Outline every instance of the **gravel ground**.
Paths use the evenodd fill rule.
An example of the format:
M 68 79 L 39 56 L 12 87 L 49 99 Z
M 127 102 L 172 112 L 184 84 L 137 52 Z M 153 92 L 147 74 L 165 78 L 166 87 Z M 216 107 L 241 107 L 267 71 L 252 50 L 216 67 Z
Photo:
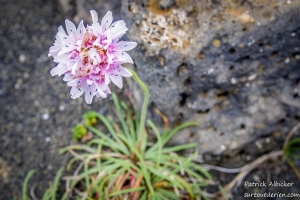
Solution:
M 66 163 L 68 157 L 58 155 L 58 150 L 72 143 L 71 134 L 71 128 L 81 119 L 81 115 L 88 110 L 93 109 L 105 114 L 111 113 L 112 102 L 110 98 L 94 100 L 91 106 L 86 104 L 82 98 L 71 100 L 69 93 L 70 88 L 58 77 L 52 78 L 49 73 L 50 69 L 55 66 L 54 62 L 47 56 L 49 47 L 52 45 L 58 26 L 62 24 L 66 18 L 72 20 L 87 14 L 78 12 L 79 1 L 71 1 L 70 5 L 64 6 L 56 1 L 36 0 L 24 1 L 0 0 L 0 110 L 0 200 L 10 199 L 14 196 L 20 197 L 22 184 L 27 173 L 32 169 L 36 169 L 36 173 L 30 183 L 36 186 L 36 196 L 41 196 L 43 191 L 47 188 L 53 179 L 59 167 Z M 300 186 L 299 181 L 287 165 L 274 167 L 271 174 L 272 180 L 284 180 L 294 182 L 296 187 L 290 188 L 272 188 L 277 192 L 296 192 Z M 210 157 L 209 161 L 214 164 L 220 164 L 227 167 L 242 166 L 247 161 L 243 158 L 243 153 L 239 153 L 232 158 L 222 158 Z M 263 170 L 259 170 L 250 175 L 247 180 L 251 181 L 263 180 L 268 178 Z M 234 195 L 234 199 L 242 199 L 245 191 L 254 191 L 259 188 L 250 188 L 240 187 Z M 215 177 L 224 184 L 229 182 L 234 176 L 215 173 Z M 99 16 L 103 16 L 106 9 L 118 10 L 118 7 L 110 7 L 110 3 L 104 3 Z M 85 9 L 90 10 L 94 1 L 87 1 Z M 77 2 L 77 11 L 73 8 Z M 252 160 L 259 155 L 253 155 Z M 125 92 L 118 89 L 117 92 Z
M 38 183 L 37 196 L 41 194 L 40 190 L 44 191 L 53 179 L 59 167 L 66 162 L 65 157 L 58 155 L 58 150 L 72 142 L 71 135 L 71 128 L 80 120 L 83 113 L 91 109 L 97 110 L 106 113 L 111 105 L 110 99 L 96 99 L 91 106 L 86 104 L 82 98 L 71 100 L 69 93 L 70 88 L 58 77 L 52 78 L 49 73 L 50 69 L 55 66 L 52 58 L 48 58 L 48 50 L 54 41 L 58 26 L 64 23 L 65 18 L 73 19 L 74 13 L 70 11 L 65 12 L 57 1 L 44 1 L 38 0 L 20 1 L 0 0 L 1 25 L 0 32 L 0 114 L 0 128 L 1 132 L 0 141 L 0 200 L 10 199 L 15 195 L 20 196 L 22 183 L 29 170 L 36 169 L 36 173 L 31 183 Z

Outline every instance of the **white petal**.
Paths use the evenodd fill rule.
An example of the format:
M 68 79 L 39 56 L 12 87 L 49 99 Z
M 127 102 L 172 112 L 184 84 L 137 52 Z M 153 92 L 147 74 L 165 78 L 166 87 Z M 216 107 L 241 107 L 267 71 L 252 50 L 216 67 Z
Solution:
M 131 77 L 132 75 L 132 73 L 120 65 L 119 64 L 118 70 L 118 74 L 124 77 Z
M 59 67 L 55 67 L 51 69 L 50 72 L 51 76 L 55 76 L 58 75 L 58 74 L 61 69 Z
M 54 62 L 61 63 L 59 62 L 66 63 L 68 62 L 68 55 L 66 54 L 62 54 L 64 55 L 56 56 L 54 58 Z
M 108 85 L 110 82 L 110 77 L 109 79 L 110 73 L 106 72 L 105 75 L 105 85 Z
M 99 55 L 96 50 L 97 49 L 91 48 L 88 53 L 89 57 L 93 59 L 94 61 L 95 62 L 92 64 L 97 64 L 101 62 L 100 56 Z
M 72 67 L 72 74 L 75 74 L 78 66 L 78 62 L 75 62 L 73 66 Z
M 125 34 L 128 29 L 126 26 L 125 22 L 122 20 L 118 21 L 117 21 L 113 23 L 111 27 L 110 34 L 112 38 L 113 39 L 117 39 L 121 37 Z
M 64 27 L 60 26 L 58 28 L 58 32 L 62 32 L 62 33 L 66 34 L 66 33 L 63 28 Z
M 138 43 L 134 42 L 120 41 L 122 42 L 118 42 L 115 46 L 115 49 L 122 51 L 128 51 L 136 47 L 138 45 L 136 44 Z
M 87 79 L 87 84 L 89 85 L 91 85 L 95 82 L 89 79 Z
M 107 51 L 108 63 L 112 63 L 114 56 L 115 58 L 114 54 L 111 54 L 108 52 Z
M 113 20 L 112 14 L 111 10 L 110 12 L 109 10 L 103 18 L 101 22 L 101 25 L 102 33 L 104 32 L 108 29 L 111 24 Z
M 84 26 L 83 21 L 81 20 L 79 25 L 78 26 L 77 31 L 77 35 L 80 37 L 77 39 L 81 39 L 86 31 L 86 30 Z
M 55 45 L 50 47 L 49 52 L 55 52 L 60 50 L 61 48 L 61 46 L 59 45 Z
M 85 99 L 87 104 L 91 104 L 93 99 L 94 93 L 93 95 L 92 91 L 85 91 Z
M 91 14 L 93 23 L 98 23 L 98 15 L 96 11 L 95 10 L 91 10 L 90 12 Z
M 82 83 L 82 80 L 80 78 L 76 78 L 78 79 L 75 79 L 67 83 L 68 86 L 77 86 L 77 85 Z
M 93 43 L 93 45 L 99 46 L 103 45 L 100 43 L 100 38 L 98 37 Z
M 128 53 L 124 52 L 122 53 L 123 59 L 123 61 L 127 63 L 132 63 L 133 64 L 134 63 L 132 59 L 129 55 Z
M 63 73 L 67 71 L 67 68 L 65 64 L 59 63 L 56 67 L 52 68 L 50 72 L 51 76 L 59 75 L 59 76 Z
M 64 47 L 58 52 L 57 56 L 60 56 L 64 54 L 72 51 L 73 49 L 68 47 Z
M 72 81 L 74 76 L 69 72 L 68 72 L 66 73 L 65 74 L 63 80 L 67 82 Z
M 114 52 L 115 58 L 113 64 L 117 64 L 115 65 L 126 63 L 134 63 L 132 59 L 126 52 L 121 52 L 123 53 L 116 52 L 115 54 Z
M 67 32 L 69 36 L 75 34 L 76 32 L 76 28 L 74 24 L 74 23 L 67 19 L 65 20 L 66 28 Z
M 97 86 L 95 92 L 97 97 L 99 97 L 99 96 L 103 98 L 106 98 L 107 97 L 107 93 L 106 95 L 100 86 Z
M 111 94 L 110 88 L 106 85 L 102 85 L 104 84 L 100 85 L 99 86 L 105 94 Z
M 115 74 L 111 74 L 110 77 L 111 81 L 121 89 L 123 87 L 122 78 L 120 75 Z
M 85 91 L 81 88 L 72 87 L 71 94 L 71 98 L 74 99 L 75 99 L 81 96 L 84 92 Z

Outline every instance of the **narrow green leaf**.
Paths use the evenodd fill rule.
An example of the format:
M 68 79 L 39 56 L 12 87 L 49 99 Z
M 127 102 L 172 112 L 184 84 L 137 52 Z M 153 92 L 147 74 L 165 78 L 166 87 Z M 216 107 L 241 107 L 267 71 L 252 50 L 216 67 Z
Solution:
M 51 193 L 52 199 L 52 200 L 56 200 L 56 194 L 58 187 L 59 181 L 62 173 L 64 169 L 62 166 L 58 171 L 55 177 L 55 178 L 52 189 Z
M 147 200 L 147 190 L 144 190 L 144 191 L 141 196 L 140 199 L 141 200 Z
M 170 198 L 168 199 L 176 200 L 176 199 L 180 200 L 181 198 L 177 196 L 175 192 L 174 191 L 170 191 L 165 189 L 159 188 L 158 190 L 157 188 L 157 193 L 159 193 L 164 197 L 166 198 L 164 199 Z
M 182 129 L 186 128 L 190 126 L 196 126 L 199 124 L 195 122 L 187 122 L 185 123 L 184 123 L 178 126 L 174 129 L 172 131 L 168 131 L 163 134 L 162 137 L 162 146 L 164 146 L 170 139 L 171 138 L 179 131 Z M 156 150 L 157 150 L 158 146 L 158 143 L 155 143 L 154 145 L 147 150 L 147 152 L 152 152 Z
M 104 124 L 110 133 L 116 141 L 122 148 L 123 152 L 124 150 L 125 155 L 129 155 L 130 154 L 124 145 L 121 141 L 120 139 L 114 130 L 112 126 L 109 121 L 110 120 L 108 120 L 102 115 L 98 113 L 97 115 L 98 117 Z
M 129 128 L 131 137 L 133 141 L 136 141 L 136 135 L 135 130 L 134 123 L 132 119 L 132 114 L 129 108 L 126 103 L 122 102 L 121 101 L 121 106 L 124 108 L 127 113 L 127 118 L 129 122 Z
M 171 138 L 178 132 L 183 129 L 191 126 L 198 126 L 198 123 L 196 122 L 186 122 L 178 126 L 171 131 L 165 135 L 162 136 L 163 140 L 163 145 L 165 145 L 170 139 Z
M 144 101 L 142 107 L 140 123 L 139 128 L 137 132 L 138 136 L 138 141 L 141 141 L 141 137 L 144 137 L 146 135 L 145 132 L 145 122 L 147 109 L 149 98 L 149 92 L 147 86 L 142 82 L 138 76 L 133 70 L 129 69 L 128 69 L 132 74 L 135 81 L 137 82 L 144 92 L 145 98 L 144 96 Z
M 157 139 L 158 146 L 157 161 L 157 165 L 159 166 L 161 161 L 162 147 L 162 142 L 160 134 L 158 130 L 151 120 L 147 120 L 148 125 L 150 126 L 156 135 Z
M 94 144 L 100 145 L 98 144 L 100 144 L 107 147 L 112 149 L 113 150 L 115 151 L 113 152 L 119 152 L 124 154 L 127 152 L 123 150 L 125 149 L 121 147 L 120 146 L 119 144 L 115 142 L 115 140 L 108 141 L 103 138 L 101 139 L 93 139 L 86 145 L 90 146 Z
M 129 137 L 129 131 L 124 119 L 124 116 L 121 108 L 120 105 L 119 101 L 115 93 L 113 91 L 112 96 L 114 104 L 116 107 L 117 113 L 123 128 L 123 130 L 126 136 Z
M 27 191 L 28 183 L 31 177 L 35 172 L 35 170 L 30 170 L 28 174 L 26 176 L 23 184 L 22 191 L 22 199 L 25 200 L 30 200 L 28 196 L 27 195 Z
M 74 149 L 77 150 L 84 150 L 90 153 L 96 153 L 96 149 L 89 147 L 85 145 L 71 145 L 69 146 L 64 148 L 59 151 L 59 154 L 62 154 L 71 149 L 74 150 Z
M 143 187 L 138 187 L 126 189 L 121 190 L 113 192 L 109 195 L 111 197 L 124 194 L 128 193 L 133 192 L 141 191 L 145 189 L 144 185 Z
M 147 169 L 147 167 L 143 158 L 138 150 L 133 146 L 129 143 L 123 135 L 120 135 L 120 138 L 125 142 L 132 152 L 134 152 L 138 159 L 139 159 L 140 163 L 141 171 L 143 172 L 144 178 L 148 187 L 148 188 L 152 194 L 154 192 L 153 188 L 151 184 L 150 175 Z
M 50 200 L 51 199 L 52 191 L 51 193 L 51 188 L 50 188 L 46 190 L 42 198 L 42 200 Z
M 165 148 L 162 150 L 162 153 L 168 153 L 175 152 L 183 150 L 192 148 L 197 147 L 197 144 L 195 143 L 191 143 L 189 144 L 177 145 L 177 146 Z

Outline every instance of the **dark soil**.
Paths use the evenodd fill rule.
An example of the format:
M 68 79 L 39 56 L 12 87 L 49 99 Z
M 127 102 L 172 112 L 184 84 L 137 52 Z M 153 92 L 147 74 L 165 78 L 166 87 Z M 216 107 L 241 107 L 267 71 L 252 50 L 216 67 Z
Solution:
M 58 169 L 67 162 L 68 156 L 58 154 L 59 149 L 73 143 L 71 132 L 72 127 L 81 120 L 82 114 L 89 110 L 95 110 L 107 115 L 113 107 L 111 98 L 103 99 L 94 99 L 93 105 L 87 105 L 83 98 L 72 100 L 69 94 L 70 88 L 64 83 L 60 77 L 50 77 L 49 70 L 56 65 L 48 55 L 48 49 L 52 44 L 59 25 L 63 25 L 65 18 L 72 20 L 76 14 L 76 1 L 70 1 L 69 7 L 63 7 L 58 1 L 36 0 L 24 1 L 0 0 L 0 135 L 0 199 L 4 200 L 16 197 L 21 198 L 22 184 L 27 173 L 32 169 L 36 169 L 36 173 L 28 184 L 35 187 L 36 197 L 41 197 L 45 190 L 53 180 Z M 276 181 L 284 181 L 294 183 L 294 187 L 249 188 L 241 186 L 233 194 L 232 199 L 244 199 L 244 192 L 300 192 L 300 182 L 287 164 L 278 163 L 273 167 L 265 165 L 249 174 L 245 181 L 261 181 L 269 179 Z M 236 154 L 232 157 L 224 157 L 210 156 L 204 159 L 214 164 L 230 168 L 242 166 L 246 163 L 269 151 L 268 150 L 259 154 L 252 155 L 246 159 L 245 153 L 241 152 Z M 224 185 L 232 180 L 235 176 L 214 172 L 214 178 Z M 102 17 L 105 13 L 104 9 L 111 9 L 116 12 L 121 8 L 114 7 L 107 1 L 98 15 Z M 94 1 L 87 1 L 86 7 L 87 11 L 93 8 Z M 123 94 L 125 89 L 119 91 L 116 87 L 111 89 Z M 282 141 L 276 141 L 278 148 Z M 269 199 L 284 199 L 282 198 L 265 198 Z M 251 145 L 247 151 L 251 152 Z

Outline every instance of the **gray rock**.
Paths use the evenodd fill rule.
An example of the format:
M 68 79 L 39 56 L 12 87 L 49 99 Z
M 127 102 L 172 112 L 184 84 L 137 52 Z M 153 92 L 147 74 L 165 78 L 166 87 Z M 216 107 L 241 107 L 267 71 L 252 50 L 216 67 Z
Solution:
M 132 0 L 127 0 L 122 7 L 123 14 L 127 23 L 130 28 L 128 37 L 140 43 L 139 48 L 129 54 L 134 58 L 136 70 L 141 78 L 147 83 L 151 95 L 150 99 L 151 105 L 160 109 L 174 125 L 187 121 L 199 121 L 199 126 L 179 134 L 175 136 L 174 143 L 185 143 L 191 140 L 198 142 L 199 152 L 210 152 L 216 154 L 227 154 L 242 148 L 245 144 L 254 141 L 263 136 L 276 135 L 281 139 L 299 120 L 299 109 L 300 105 L 299 90 L 300 72 L 299 68 L 300 60 L 300 1 L 282 1 L 278 0 L 264 1 L 184 1 L 176 0 L 174 6 L 166 10 L 160 7 L 156 1 L 142 1 L 143 3 Z M 158 120 L 157 116 L 149 110 L 149 116 L 154 120 Z M 135 99 L 140 100 L 140 92 Z M 185 136 L 190 134 L 192 138 Z

